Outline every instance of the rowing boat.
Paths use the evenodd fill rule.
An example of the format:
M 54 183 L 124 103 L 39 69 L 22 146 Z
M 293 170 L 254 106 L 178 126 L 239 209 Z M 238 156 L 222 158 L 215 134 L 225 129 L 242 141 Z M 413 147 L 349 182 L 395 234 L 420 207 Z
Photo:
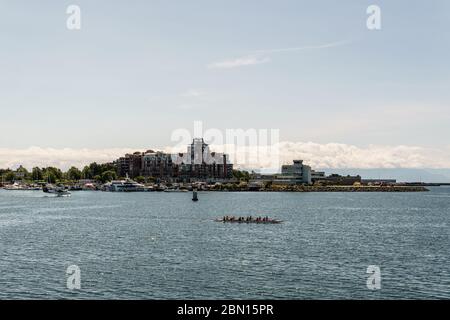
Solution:
M 250 224 L 248 223 L 257 224 L 279 224 L 283 222 L 282 220 L 271 219 L 265 220 L 258 220 L 254 219 L 248 220 L 246 218 L 240 219 L 242 220 L 236 219 L 237 218 L 230 220 L 232 219 L 225 220 L 222 218 L 223 219 L 219 219 L 213 220 L 217 222 L 228 223 L 245 223 Z

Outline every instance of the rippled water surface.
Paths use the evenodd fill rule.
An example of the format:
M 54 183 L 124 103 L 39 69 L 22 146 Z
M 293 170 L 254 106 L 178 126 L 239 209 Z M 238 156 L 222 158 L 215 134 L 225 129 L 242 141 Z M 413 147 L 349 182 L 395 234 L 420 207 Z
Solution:
M 138 193 L 132 194 L 89 192 L 76 192 L 69 198 L 46 197 L 42 192 L 0 191 L 0 298 L 36 299 L 83 298 L 108 299 L 226 299 L 230 298 L 261 299 L 334 299 L 450 298 L 450 188 L 440 187 L 425 193 L 199 193 L 200 202 L 192 203 L 190 193 Z M 225 215 L 267 215 L 286 221 L 279 225 L 234 225 L 218 223 L 212 219 Z M 74 264 L 81 268 L 81 291 L 71 291 L 66 288 L 66 267 Z M 381 290 L 371 292 L 366 286 L 368 265 L 379 265 L 382 273 Z

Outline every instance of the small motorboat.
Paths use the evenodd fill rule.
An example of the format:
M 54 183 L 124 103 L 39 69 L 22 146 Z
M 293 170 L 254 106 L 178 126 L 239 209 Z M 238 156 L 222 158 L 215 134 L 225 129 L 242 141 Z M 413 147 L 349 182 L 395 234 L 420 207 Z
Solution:
M 47 185 L 43 187 L 43 192 L 49 194 L 53 194 L 58 197 L 69 196 L 72 194 L 64 187 L 59 186 L 55 186 L 57 187 Z
M 250 224 L 248 223 L 257 224 L 279 224 L 283 222 L 282 220 L 273 219 L 269 218 L 265 218 L 257 217 L 259 218 L 249 217 L 222 217 L 224 218 L 214 220 L 217 222 L 228 223 L 245 223 Z
M 168 193 L 178 192 L 176 193 L 184 192 L 188 192 L 188 190 L 186 189 L 165 189 L 164 192 L 170 192 Z

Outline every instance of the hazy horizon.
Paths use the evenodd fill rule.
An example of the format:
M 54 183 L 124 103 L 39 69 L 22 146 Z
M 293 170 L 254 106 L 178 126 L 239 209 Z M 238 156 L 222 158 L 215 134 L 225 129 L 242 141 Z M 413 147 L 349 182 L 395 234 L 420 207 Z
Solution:
M 396 179 L 400 182 L 450 183 L 450 168 L 435 168 L 422 166 L 418 167 L 399 167 L 386 161 L 384 167 L 375 167 L 366 162 L 365 167 L 359 167 L 357 163 L 363 163 L 355 153 L 355 149 L 348 150 L 355 158 L 351 159 L 342 166 L 331 166 L 326 164 L 338 163 L 343 158 L 336 153 L 336 148 L 341 149 L 346 146 L 340 145 L 334 146 L 334 154 L 331 146 L 325 151 L 329 154 L 319 153 L 313 144 L 312 149 L 317 151 L 310 153 L 300 152 L 296 153 L 291 151 L 280 157 L 280 165 L 289 164 L 295 159 L 302 159 L 315 170 L 323 171 L 327 174 L 335 173 L 345 175 L 360 175 L 366 179 Z M 65 170 L 73 166 L 81 168 L 93 162 L 102 163 L 110 162 L 128 153 L 143 152 L 151 149 L 155 151 L 173 152 L 172 148 L 149 148 L 94 150 L 86 149 L 77 150 L 65 149 L 41 149 L 36 147 L 18 151 L 13 154 L 5 155 L 0 147 L 0 169 L 17 169 L 20 165 L 30 170 L 34 167 L 44 167 L 53 166 Z M 236 166 L 237 169 L 249 171 L 253 170 L 265 173 L 279 173 L 282 168 L 261 168 L 241 166 Z M 397 163 L 410 163 L 408 158 L 399 158 Z M 363 150 L 359 150 L 362 157 L 367 158 Z M 305 151 L 309 149 L 301 145 L 299 149 Z M 391 155 L 399 154 L 392 150 Z M 211 146 L 214 152 L 216 146 Z M 381 161 L 378 159 L 368 159 L 370 160 Z M 376 149 L 371 152 L 377 153 Z M 293 156 L 295 154 L 300 156 Z

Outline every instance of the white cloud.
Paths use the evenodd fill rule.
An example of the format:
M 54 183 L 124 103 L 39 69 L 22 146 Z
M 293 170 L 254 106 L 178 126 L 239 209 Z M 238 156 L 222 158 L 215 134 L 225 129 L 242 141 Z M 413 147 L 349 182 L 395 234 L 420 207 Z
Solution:
M 310 142 L 285 142 L 273 146 L 269 152 L 264 148 L 255 146 L 251 147 L 238 147 L 230 145 L 220 146 L 210 146 L 212 150 L 228 153 L 233 163 L 238 167 L 246 169 L 265 169 L 269 171 L 279 171 L 282 164 L 291 164 L 293 159 L 301 159 L 314 168 L 332 168 L 336 169 L 347 168 L 360 168 L 364 169 L 375 168 L 450 168 L 450 148 L 428 148 L 416 146 L 408 146 L 400 145 L 396 146 L 376 145 L 370 145 L 366 147 L 359 147 L 352 145 L 336 143 L 330 143 L 322 144 Z
M 126 153 L 133 152 L 137 150 L 116 148 L 112 149 L 79 149 L 65 148 L 61 149 L 51 148 L 32 147 L 24 149 L 12 149 L 0 148 L 0 168 L 17 168 L 20 164 L 29 169 L 36 166 L 43 167 L 54 166 L 65 170 L 72 166 L 82 168 L 83 166 L 92 162 L 105 163 L 116 159 Z
M 266 63 L 270 61 L 270 59 L 266 57 L 250 56 L 245 56 L 247 57 L 242 57 L 234 59 L 217 62 L 208 65 L 208 68 L 213 69 L 228 69 L 254 65 L 262 64 Z
M 268 55 L 266 54 L 308 50 L 316 50 L 321 49 L 332 48 L 341 46 L 346 45 L 352 43 L 349 41 L 340 41 L 336 42 L 319 45 L 314 45 L 298 47 L 282 48 L 274 49 L 258 50 L 254 51 L 249 55 L 238 58 L 221 61 L 212 63 L 208 65 L 208 68 L 213 69 L 227 69 L 262 64 L 270 62 L 271 58 L 266 56 Z
M 291 163 L 293 159 L 302 159 L 314 168 L 441 168 L 450 168 L 450 147 L 444 148 L 428 148 L 416 146 L 392 146 L 370 145 L 366 147 L 359 147 L 352 145 L 336 143 L 321 144 L 310 142 L 279 142 L 279 156 L 277 163 L 282 164 Z M 49 148 L 32 147 L 25 149 L 12 149 L 0 148 L 0 168 L 16 168 L 20 165 L 30 168 L 37 166 L 43 167 L 48 166 L 55 166 L 65 170 L 72 166 L 82 167 L 94 161 L 101 163 L 112 161 L 125 154 L 137 151 L 143 151 L 149 148 L 135 149 L 116 148 L 112 149 L 77 149 L 67 148 L 61 149 Z M 210 149 L 219 152 L 225 151 L 230 153 L 231 159 L 240 159 L 234 152 L 235 148 L 228 146 L 216 146 L 212 145 Z M 280 169 L 272 167 L 273 159 L 261 158 L 257 160 L 261 166 L 276 171 Z M 233 161 L 237 166 L 244 168 L 254 168 L 256 167 Z M 167 147 L 164 151 L 169 152 L 173 148 Z
M 303 159 L 314 167 L 321 168 L 450 168 L 450 148 L 428 148 L 416 146 L 406 146 L 402 145 L 394 146 L 372 145 L 363 148 L 352 145 L 335 143 L 321 144 L 310 142 L 283 142 L 279 144 L 283 162 L 290 162 L 293 158 Z
M 258 50 L 254 52 L 258 54 L 265 53 L 273 53 L 290 52 L 294 51 L 313 50 L 324 49 L 328 48 L 332 48 L 341 46 L 346 45 L 352 43 L 349 41 L 337 41 L 339 42 L 335 42 L 319 45 L 314 45 L 298 47 L 281 48 L 275 49 Z

